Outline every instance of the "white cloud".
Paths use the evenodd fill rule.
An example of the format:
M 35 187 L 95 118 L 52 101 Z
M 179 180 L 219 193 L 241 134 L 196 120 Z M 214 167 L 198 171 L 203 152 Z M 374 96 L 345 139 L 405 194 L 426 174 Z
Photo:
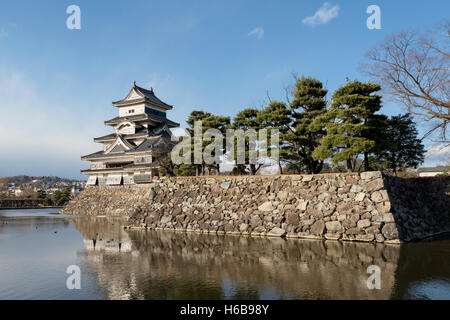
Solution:
M 333 6 L 332 7 L 330 3 L 326 2 L 315 12 L 314 16 L 309 16 L 303 19 L 302 23 L 313 27 L 317 25 L 329 23 L 328 22 L 339 15 L 339 11 L 340 7 L 337 4 Z
M 252 37 L 250 36 L 254 36 L 258 39 L 262 39 L 264 36 L 264 29 L 261 27 L 256 27 L 248 33 L 247 36 Z
M 425 161 L 423 165 L 424 166 L 428 166 L 445 165 L 450 164 L 450 145 L 447 143 L 444 143 L 440 144 L 434 145 L 428 148 L 426 153 L 425 156 Z

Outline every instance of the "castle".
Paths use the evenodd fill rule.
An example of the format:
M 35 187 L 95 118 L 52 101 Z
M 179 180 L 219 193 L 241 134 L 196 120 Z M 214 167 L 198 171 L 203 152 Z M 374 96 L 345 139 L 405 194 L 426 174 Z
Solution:
M 134 83 L 129 93 L 124 99 L 112 103 L 113 107 L 118 107 L 119 115 L 113 119 L 105 121 L 105 125 L 112 126 L 116 132 L 105 136 L 94 138 L 94 142 L 103 143 L 103 150 L 81 157 L 82 160 L 90 161 L 90 168 L 80 172 L 89 176 L 87 185 L 115 185 L 145 183 L 151 182 L 153 177 L 159 175 L 159 164 L 157 158 L 168 154 L 173 147 L 171 128 L 179 127 L 179 124 L 166 118 L 166 112 L 174 108 L 156 97 L 152 88 L 148 90 L 138 86 Z

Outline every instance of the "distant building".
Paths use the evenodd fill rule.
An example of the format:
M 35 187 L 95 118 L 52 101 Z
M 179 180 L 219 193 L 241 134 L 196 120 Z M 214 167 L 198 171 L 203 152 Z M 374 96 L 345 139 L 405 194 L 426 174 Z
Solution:
M 154 154 L 167 154 L 172 150 L 173 146 L 171 129 L 180 125 L 166 118 L 166 111 L 171 110 L 172 106 L 165 103 L 155 96 L 153 89 L 148 90 L 140 87 L 134 83 L 129 93 L 124 99 L 112 103 L 113 106 L 118 108 L 119 116 L 105 122 L 105 125 L 112 126 L 116 132 L 102 137 L 94 138 L 94 142 L 103 143 L 103 150 L 80 158 L 90 162 L 90 169 L 81 171 L 81 173 L 89 175 L 87 185 L 115 185 L 151 182 L 153 176 L 159 175 L 159 166 Z
M 448 167 L 444 166 L 438 166 L 434 167 L 427 167 L 419 168 L 418 171 L 418 175 L 421 177 L 426 177 L 435 176 L 439 174 L 441 174 L 446 170 L 448 170 Z

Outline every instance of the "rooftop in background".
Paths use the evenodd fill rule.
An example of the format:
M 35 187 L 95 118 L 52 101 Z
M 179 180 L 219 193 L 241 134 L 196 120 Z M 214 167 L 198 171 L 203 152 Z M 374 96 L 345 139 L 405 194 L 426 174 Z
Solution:
M 417 171 L 419 176 L 435 176 L 438 174 L 442 173 L 447 170 L 448 171 L 450 171 L 450 166 L 438 166 L 434 167 L 423 167 L 418 169 Z
M 449 169 L 449 167 L 447 166 L 438 166 L 434 167 L 426 167 L 418 168 L 418 171 L 419 173 L 424 172 L 442 172 Z

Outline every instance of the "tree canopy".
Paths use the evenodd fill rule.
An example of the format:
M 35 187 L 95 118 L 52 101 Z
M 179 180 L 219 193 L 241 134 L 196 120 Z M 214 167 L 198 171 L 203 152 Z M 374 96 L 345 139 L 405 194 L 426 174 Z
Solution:
M 347 169 L 351 171 L 355 168 L 352 159 L 362 153 L 368 154 L 376 145 L 376 141 L 370 136 L 371 127 L 367 125 L 381 107 L 381 96 L 374 94 L 380 90 L 380 86 L 372 83 L 364 83 L 356 80 L 348 82 L 335 91 L 332 98 L 333 101 L 330 109 L 322 116 L 318 117 L 311 126 L 314 130 L 318 130 L 324 126 L 328 133 L 320 140 L 320 144 L 313 152 L 314 159 L 323 160 L 330 158 L 333 163 L 342 161 L 346 161 Z

